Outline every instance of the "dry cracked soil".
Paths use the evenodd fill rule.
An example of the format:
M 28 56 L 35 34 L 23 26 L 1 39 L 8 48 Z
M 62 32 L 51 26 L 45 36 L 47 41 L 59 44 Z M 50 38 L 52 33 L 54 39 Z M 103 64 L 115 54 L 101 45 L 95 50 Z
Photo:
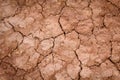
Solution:
M 120 0 L 0 0 L 0 80 L 120 80 Z

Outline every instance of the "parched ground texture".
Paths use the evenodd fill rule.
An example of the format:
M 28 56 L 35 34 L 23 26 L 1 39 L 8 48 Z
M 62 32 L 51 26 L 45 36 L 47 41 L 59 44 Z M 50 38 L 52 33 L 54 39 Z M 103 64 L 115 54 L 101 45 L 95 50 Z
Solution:
M 120 80 L 120 0 L 0 0 L 0 80 Z

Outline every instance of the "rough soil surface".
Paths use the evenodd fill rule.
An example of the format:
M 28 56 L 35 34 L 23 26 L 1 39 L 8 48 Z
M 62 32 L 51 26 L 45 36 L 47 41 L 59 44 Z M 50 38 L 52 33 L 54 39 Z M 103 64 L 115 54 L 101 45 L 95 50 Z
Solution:
M 0 0 L 0 80 L 120 80 L 120 0 Z

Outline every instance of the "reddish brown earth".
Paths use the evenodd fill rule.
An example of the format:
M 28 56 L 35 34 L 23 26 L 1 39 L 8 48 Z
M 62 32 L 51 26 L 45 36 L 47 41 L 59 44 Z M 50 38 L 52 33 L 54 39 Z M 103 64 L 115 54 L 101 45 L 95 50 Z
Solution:
M 0 80 L 120 80 L 120 0 L 0 0 Z

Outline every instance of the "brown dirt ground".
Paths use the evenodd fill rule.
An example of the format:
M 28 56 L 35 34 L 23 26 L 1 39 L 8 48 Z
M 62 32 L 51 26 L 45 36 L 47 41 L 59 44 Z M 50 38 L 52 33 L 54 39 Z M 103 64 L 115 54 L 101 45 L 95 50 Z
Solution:
M 120 80 L 120 0 L 0 0 L 0 80 Z

